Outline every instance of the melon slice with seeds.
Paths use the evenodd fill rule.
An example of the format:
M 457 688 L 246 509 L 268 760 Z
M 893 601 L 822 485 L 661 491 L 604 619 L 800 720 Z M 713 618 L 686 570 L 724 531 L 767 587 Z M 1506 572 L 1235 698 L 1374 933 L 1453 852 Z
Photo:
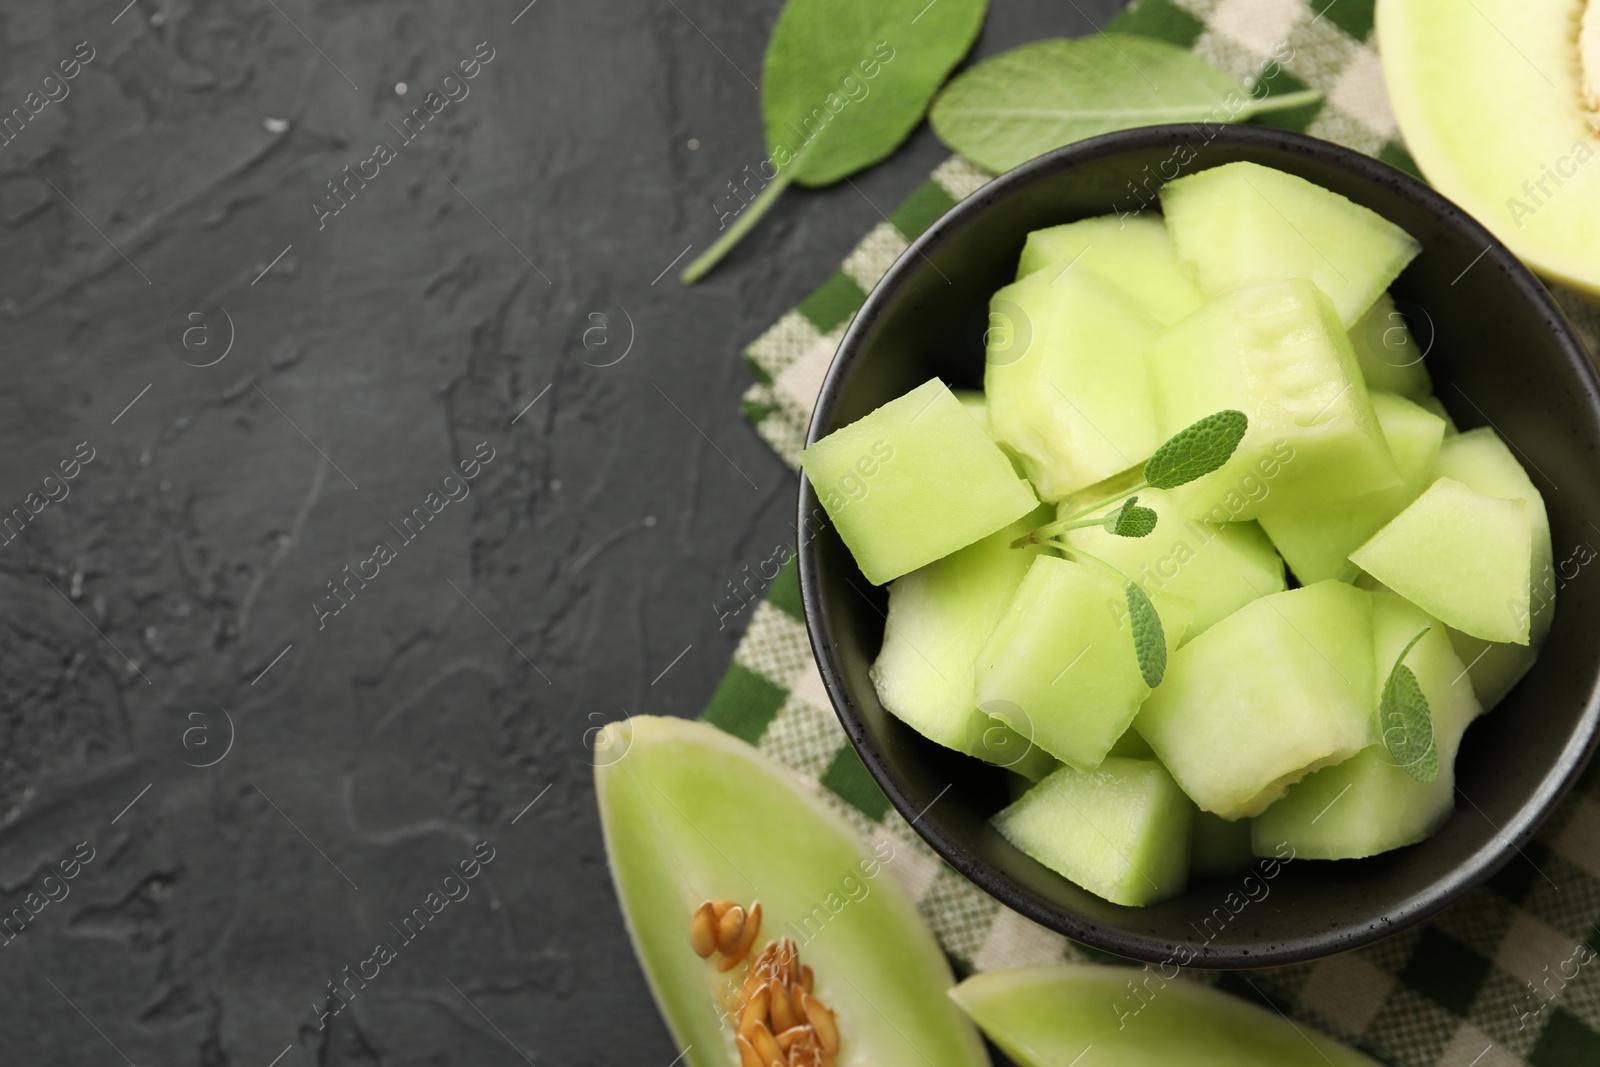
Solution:
M 987 1067 L 989 1060 L 974 1029 L 943 995 L 954 983 L 945 955 L 891 871 L 898 847 L 883 836 L 870 851 L 844 820 L 793 775 L 746 743 L 707 724 L 678 719 L 638 716 L 606 726 L 597 737 L 596 793 L 612 876 L 634 946 L 661 1012 L 688 1067 L 725 1067 L 742 1062 L 737 1044 L 743 991 L 762 980 L 763 942 L 783 944 L 787 936 L 812 972 L 810 994 L 831 1015 L 842 1049 L 838 1064 L 926 1064 L 932 1067 Z M 705 902 L 750 901 L 757 896 L 761 905 L 761 931 L 727 970 L 719 969 L 726 952 L 703 959 L 694 917 Z

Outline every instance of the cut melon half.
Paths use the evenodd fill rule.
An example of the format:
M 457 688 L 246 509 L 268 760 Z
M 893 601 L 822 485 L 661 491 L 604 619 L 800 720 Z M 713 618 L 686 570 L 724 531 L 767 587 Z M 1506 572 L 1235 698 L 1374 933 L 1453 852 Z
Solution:
M 1383 0 L 1376 9 L 1376 28 L 1389 102 L 1407 148 L 1431 184 L 1474 216 L 1536 271 L 1600 295 L 1600 168 L 1596 121 L 1600 98 L 1600 18 L 1592 1 L 1473 0 L 1469 7 L 1454 0 Z
M 1345 329 L 1355 325 L 1420 250 L 1420 245 L 1402 229 L 1361 205 L 1304 179 L 1245 160 L 1216 167 L 1167 183 L 1160 195 L 1163 213 L 1180 256 L 1194 267 L 1201 288 L 1211 297 L 1242 287 L 1295 278 L 1308 279 L 1331 298 Z
M 713 960 L 699 958 L 690 941 L 690 918 L 706 900 L 723 899 L 750 905 L 759 897 L 763 915 L 755 946 L 789 935 L 814 974 L 814 995 L 834 1011 L 841 1036 L 840 1067 L 919 1062 L 938 1067 L 988 1067 L 989 1060 L 973 1027 L 943 996 L 954 983 L 945 955 L 892 872 L 897 846 L 884 837 L 869 851 L 844 820 L 790 772 L 759 754 L 753 747 L 707 724 L 678 719 L 638 716 L 606 727 L 597 740 L 596 790 L 607 856 L 627 927 L 657 1003 L 689 1067 L 728 1067 L 741 1061 L 733 1039 L 737 1021 L 724 1018 L 725 995 L 745 980 L 748 963 L 722 973 Z
M 1024 1067 L 1109 1067 L 1378 1067 L 1376 1062 L 1301 1024 L 1180 975 L 1180 968 L 1191 964 L 1195 953 L 1180 943 L 1170 961 L 1136 970 L 1125 967 L 1068 964 L 986 972 L 967 978 L 949 994 L 1002 1050 Z
M 1528 502 L 1485 495 L 1452 478 L 1442 477 L 1350 556 L 1368 574 L 1447 624 L 1482 640 L 1529 645 L 1529 601 L 1534 529 Z
M 1187 265 L 1179 259 L 1162 218 L 1141 215 L 1128 218 L 1104 215 L 1031 232 L 1019 260 L 1017 279 L 1049 267 L 1052 271 L 1086 270 L 1113 284 L 1164 326 L 1195 311 L 1205 301 Z

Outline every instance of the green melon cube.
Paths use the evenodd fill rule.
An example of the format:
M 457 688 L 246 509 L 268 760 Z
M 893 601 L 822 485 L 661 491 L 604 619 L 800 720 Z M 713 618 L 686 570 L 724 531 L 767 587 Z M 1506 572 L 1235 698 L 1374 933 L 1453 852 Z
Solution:
M 1232 820 L 1257 814 L 1283 795 L 1288 786 L 1317 768 L 1346 759 L 1372 742 L 1373 645 L 1370 594 L 1340 582 L 1325 582 L 1256 599 L 1174 653 L 1163 681 L 1141 708 L 1134 725 L 1189 796 L 1201 808 Z
M 1534 530 L 1530 507 L 1525 499 L 1506 499 L 1483 494 L 1454 479 L 1443 476 L 1350 556 L 1353 561 L 1376 579 L 1452 627 L 1484 640 L 1529 645 L 1529 599 Z
M 1157 428 L 1162 439 L 1221 409 L 1237 409 L 1249 416 L 1249 428 L 1231 460 L 1219 470 L 1178 490 L 1184 511 L 1222 521 L 1246 520 L 1267 512 L 1307 508 L 1397 485 L 1400 481 L 1347 336 L 1326 296 L 1308 281 L 1298 279 L 1240 289 L 1215 298 L 1197 312 L 1155 337 L 1148 351 Z
M 1190 874 L 1194 877 L 1220 877 L 1235 874 L 1250 867 L 1255 858 L 1252 848 L 1252 827 L 1254 820 L 1229 821 L 1209 812 L 1196 808 L 1194 812 L 1191 843 Z
M 1161 325 L 1169 325 L 1198 309 L 1205 300 L 1186 265 L 1179 258 L 1162 219 L 1146 215 L 1124 218 L 1112 215 L 1091 218 L 1030 232 L 1016 269 L 1018 280 L 1041 269 L 1090 271 L 1128 295 Z
M 879 699 L 887 710 L 935 743 L 1007 768 L 1035 781 L 1054 766 L 1056 761 L 1005 725 L 977 708 L 974 662 L 1041 548 L 1012 549 L 1011 542 L 1049 519 L 1049 509 L 1042 509 L 1000 531 L 893 581 L 889 586 L 889 605 L 882 648 L 870 671 Z
M 1446 427 L 1445 436 L 1450 437 L 1459 433 L 1459 429 L 1448 411 L 1440 400 L 1436 396 L 1429 394 L 1416 399 L 1417 404 L 1445 421 Z
M 1156 488 L 1138 492 L 1138 504 L 1153 509 L 1159 518 L 1155 530 L 1143 538 L 1121 537 L 1097 525 L 1067 532 L 1068 543 L 1107 562 L 1140 584 L 1150 594 L 1165 593 L 1195 602 L 1195 614 L 1183 640 L 1188 641 L 1253 599 L 1287 588 L 1283 561 L 1259 526 L 1252 522 L 1215 524 L 1183 516 L 1170 494 Z M 1069 513 L 1077 497 L 1060 506 L 1062 518 Z
M 1127 906 L 1146 906 L 1179 894 L 1186 887 L 1193 807 L 1159 762 L 1108 757 L 1093 771 L 1081 771 L 1069 766 L 1058 769 L 993 818 L 995 827 L 1018 849 L 1097 896 Z
M 1423 349 L 1414 338 L 1404 317 L 1388 293 L 1384 293 L 1348 332 L 1365 380 L 1370 390 L 1392 392 L 1417 401 L 1431 393 L 1431 379 L 1424 363 Z
M 1097 566 L 1043 554 L 1032 562 L 1004 615 L 977 658 L 977 705 L 1053 756 L 1080 769 L 1094 769 L 1123 734 L 1150 690 L 1140 671 L 1126 609 L 1125 582 Z M 1182 638 L 1193 612 L 1193 603 L 1167 594 L 1153 596 L 1170 652 Z
M 1146 343 L 1159 327 L 1136 303 L 1090 271 L 1038 272 L 999 290 L 992 299 L 985 385 L 991 423 L 996 436 L 1020 457 L 1031 481 L 1043 499 L 1057 500 L 1147 459 L 1159 443 L 1152 416 L 1149 379 L 1143 355 Z
M 1329 859 L 1361 858 L 1415 843 L 1429 836 L 1453 809 L 1454 761 L 1464 729 L 1481 710 L 1470 680 L 1441 623 L 1396 594 L 1385 592 L 1373 595 L 1373 620 L 1377 684 L 1372 703 L 1376 710 L 1383 683 L 1405 645 L 1425 627 L 1433 627 L 1408 653 L 1405 663 L 1413 671 L 1429 704 L 1439 764 L 1438 776 L 1431 782 L 1420 782 L 1398 766 L 1384 743 L 1373 744 L 1344 762 L 1317 771 L 1289 788 L 1287 795 L 1252 821 L 1253 848 L 1258 855 L 1281 855 L 1286 843 L 1298 858 Z
M 1531 615 L 1528 646 L 1493 643 L 1451 629 L 1450 636 L 1458 655 L 1466 663 L 1476 692 L 1485 709 L 1495 707 L 1531 667 L 1553 623 L 1557 586 L 1549 520 L 1543 497 L 1515 456 L 1493 429 L 1484 427 L 1446 438 L 1435 465 L 1435 475 L 1451 477 L 1486 495 L 1526 500 L 1533 523 L 1533 558 L 1531 562 Z M 1580 554 L 1572 558 L 1580 565 L 1589 561 Z
M 877 586 L 943 557 L 990 534 L 1032 512 L 1038 503 L 1027 482 L 1017 476 L 1006 456 L 945 385 L 935 378 L 815 443 L 800 454 L 801 463 L 822 504 L 867 579 Z
M 1287 278 L 1309 279 L 1331 298 L 1345 329 L 1356 323 L 1420 250 L 1420 245 L 1401 228 L 1342 196 L 1296 176 L 1249 162 L 1234 162 L 1170 182 L 1161 191 L 1162 210 L 1180 256 L 1194 266 L 1200 286 L 1209 296 Z
M 1445 431 L 1443 420 L 1401 396 L 1373 391 L 1370 398 L 1402 481 L 1399 485 L 1327 505 L 1295 511 L 1277 511 L 1262 515 L 1260 523 L 1301 583 L 1309 584 L 1326 579 L 1353 581 L 1360 570 L 1347 557 L 1416 498 L 1433 480 L 1432 470 Z

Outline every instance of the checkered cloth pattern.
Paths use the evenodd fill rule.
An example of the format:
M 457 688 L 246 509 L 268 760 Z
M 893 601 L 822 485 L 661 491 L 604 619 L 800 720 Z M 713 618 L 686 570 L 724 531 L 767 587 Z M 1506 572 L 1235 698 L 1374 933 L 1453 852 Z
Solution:
M 1327 1031 L 1394 1067 L 1600 1067 L 1600 963 L 1591 963 L 1600 952 L 1600 774 L 1592 770 L 1528 848 L 1488 883 L 1441 915 L 1369 948 L 1302 965 L 1245 973 L 1192 975 Z M 896 871 L 961 973 L 1067 960 L 1119 962 L 1038 927 L 981 892 L 936 856 L 890 806 L 843 735 L 823 688 L 806 636 L 792 560 L 772 583 L 704 717 L 812 781 L 869 838 L 889 837 L 897 845 Z M 1136 0 L 1108 29 L 1148 35 L 1188 47 L 1244 82 L 1271 56 L 1291 55 L 1271 81 L 1274 93 L 1316 88 L 1321 102 L 1270 117 L 1270 122 L 1343 144 L 1415 173 L 1390 114 L 1373 37 L 1373 0 Z M 745 350 L 757 381 L 744 396 L 744 411 L 763 438 L 795 469 L 815 398 L 842 334 L 872 287 L 916 236 L 993 176 L 953 156 L 855 248 L 835 273 Z M 1594 353 L 1600 332 L 1600 310 L 1574 294 L 1556 294 Z

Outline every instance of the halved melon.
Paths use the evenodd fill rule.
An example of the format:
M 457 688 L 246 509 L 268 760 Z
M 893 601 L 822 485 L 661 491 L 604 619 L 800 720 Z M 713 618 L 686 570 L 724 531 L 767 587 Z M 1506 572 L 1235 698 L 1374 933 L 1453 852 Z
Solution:
M 1600 295 L 1600 168 L 1596 126 L 1600 72 L 1600 11 L 1582 0 L 1471 0 L 1383 0 L 1376 9 L 1376 29 L 1389 101 L 1406 146 L 1425 176 L 1440 192 L 1464 207 L 1529 265 L 1545 275 Z

